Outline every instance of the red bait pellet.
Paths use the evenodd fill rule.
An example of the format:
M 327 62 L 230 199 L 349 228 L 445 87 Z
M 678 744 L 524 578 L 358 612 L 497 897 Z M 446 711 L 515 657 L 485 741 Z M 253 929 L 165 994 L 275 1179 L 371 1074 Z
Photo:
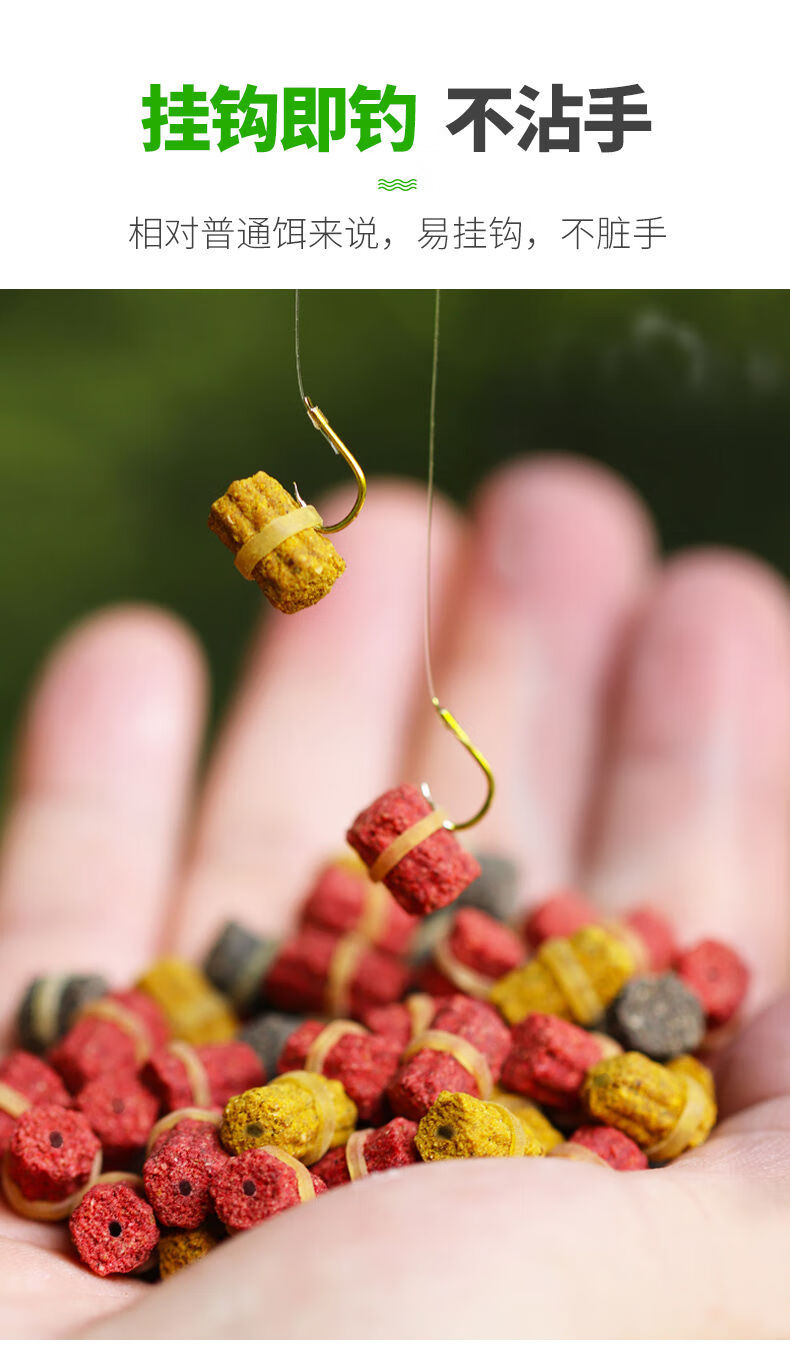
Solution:
M 151 1206 L 126 1182 L 98 1183 L 89 1190 L 69 1220 L 69 1231 L 80 1258 L 93 1273 L 102 1277 L 114 1274 L 127 1274 L 141 1268 L 150 1260 L 159 1239 L 159 1232 Z
M 376 1125 L 387 1119 L 386 1088 L 397 1070 L 402 1047 L 390 1038 L 368 1032 L 361 1025 L 340 1020 L 327 1024 L 309 1019 L 288 1039 L 278 1062 L 278 1073 L 283 1074 L 295 1069 L 305 1069 L 340 1081 L 351 1099 L 356 1104 L 360 1120 Z
M 347 841 L 367 865 L 373 880 L 382 880 L 399 904 L 411 915 L 426 915 L 451 903 L 480 875 L 480 866 L 464 848 L 454 834 L 442 826 L 442 813 L 434 810 L 418 788 L 405 784 L 385 793 L 358 815 L 346 835 Z M 426 837 L 418 838 L 424 830 L 429 830 Z M 411 840 L 402 837 L 411 832 Z
M 709 1024 L 715 1027 L 728 1022 L 736 1015 L 746 995 L 749 982 L 749 970 L 735 950 L 723 942 L 706 938 L 681 954 L 677 962 L 677 973 L 698 998 Z
M 487 1003 L 464 996 L 454 996 L 438 1008 L 431 1027 L 406 1048 L 402 1057 L 403 1063 L 388 1087 L 388 1098 L 394 1114 L 419 1122 L 441 1092 L 465 1092 L 486 1100 L 499 1077 L 510 1043 L 510 1033 L 504 1022 Z
M 124 1071 L 103 1075 L 86 1083 L 75 1098 L 75 1106 L 83 1114 L 102 1145 L 105 1167 L 120 1167 L 144 1149 L 158 1113 L 158 1100 L 134 1074 Z
M 194 1116 L 185 1116 L 156 1139 L 143 1167 L 143 1180 L 146 1194 L 160 1223 L 165 1226 L 192 1229 L 202 1224 L 211 1210 L 210 1185 L 213 1177 L 225 1163 L 227 1156 L 219 1141 L 218 1124 L 221 1114 L 217 1113 L 215 1121 L 199 1120 Z
M 512 930 L 497 920 L 472 907 L 455 911 L 449 931 L 436 942 L 430 962 L 418 970 L 413 979 L 422 991 L 439 996 L 448 996 L 458 992 L 485 999 L 495 980 L 521 964 L 525 957 L 524 945 Z
M 35 1055 L 23 1050 L 12 1052 L 0 1062 L 0 1157 L 6 1151 L 18 1116 L 30 1106 L 46 1103 L 67 1107 L 70 1102 L 69 1094 L 57 1073 Z
M 673 966 L 678 952 L 678 947 L 675 932 L 668 920 L 653 908 L 645 905 L 635 907 L 627 911 L 624 916 L 625 925 L 640 936 L 649 958 L 649 969 L 654 972 L 663 972 Z
M 554 937 L 569 937 L 580 928 L 598 921 L 600 912 L 586 897 L 574 891 L 566 890 L 550 896 L 533 907 L 525 917 L 524 930 L 527 943 L 535 950 L 545 941 Z
M 31 1108 L 19 1117 L 12 1133 L 3 1167 L 3 1173 L 12 1186 L 12 1192 L 5 1191 L 9 1199 L 15 1187 L 20 1197 L 32 1203 L 62 1203 L 86 1184 L 93 1173 L 97 1173 L 101 1154 L 100 1143 L 83 1114 L 75 1110 L 46 1104 Z
M 616 1043 L 554 1015 L 535 1012 L 529 1015 L 511 1029 L 512 1044 L 503 1064 L 500 1080 L 504 1087 L 549 1106 L 564 1110 L 573 1110 L 578 1104 L 581 1087 L 588 1069 L 619 1049 Z
M 49 1059 L 71 1092 L 75 1093 L 90 1079 L 123 1069 L 133 1072 L 143 1065 L 153 1050 L 167 1041 L 169 1034 L 168 1025 L 158 1005 L 146 995 L 135 989 L 101 997 L 88 1005 L 67 1034 L 50 1052 Z
M 366 868 L 359 858 L 352 856 L 324 867 L 304 902 L 299 913 L 300 926 L 318 927 L 337 934 L 356 932 L 384 951 L 401 956 L 407 949 L 416 927 L 416 920 L 402 909 L 383 883 L 376 884 L 371 881 Z
M 414 1144 L 418 1124 L 400 1116 L 381 1127 L 354 1132 L 345 1145 L 331 1150 L 312 1167 L 328 1187 L 334 1187 L 368 1175 L 419 1162 L 419 1157 Z
M 265 977 L 265 997 L 272 1006 L 287 1012 L 319 1012 L 335 1017 L 350 1015 L 356 1019 L 367 1006 L 398 1000 L 408 984 L 408 969 L 398 958 L 370 946 L 365 939 L 355 934 L 340 936 L 315 928 L 304 928 L 283 944 Z
M 229 1159 L 212 1181 L 211 1191 L 217 1216 L 230 1229 L 236 1231 L 245 1230 L 282 1211 L 312 1199 L 327 1189 L 323 1181 L 301 1163 L 276 1147 L 262 1147 L 251 1149 Z
M 364 1025 L 373 1032 L 391 1038 L 403 1049 L 414 1039 L 420 1036 L 430 1027 L 437 1008 L 444 1000 L 421 992 L 417 992 L 407 996 L 402 1002 L 379 1006 L 373 1006 L 364 1010 L 361 1016 Z
M 142 1071 L 142 1079 L 156 1096 L 162 1108 L 168 1111 L 187 1106 L 223 1106 L 235 1095 L 265 1082 L 265 1071 L 260 1059 L 251 1046 L 242 1041 L 215 1043 L 193 1046 L 176 1040 L 154 1052 Z
M 574 1131 L 567 1144 L 571 1146 L 580 1145 L 591 1151 L 601 1159 L 610 1167 L 618 1171 L 628 1171 L 648 1169 L 648 1159 L 642 1149 L 627 1135 L 614 1127 L 591 1125 L 585 1125 Z

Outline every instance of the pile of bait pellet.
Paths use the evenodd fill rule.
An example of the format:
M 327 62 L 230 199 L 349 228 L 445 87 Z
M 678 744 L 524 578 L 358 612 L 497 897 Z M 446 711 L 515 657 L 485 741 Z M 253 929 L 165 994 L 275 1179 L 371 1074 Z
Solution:
M 183 959 L 163 957 L 127 990 L 110 990 L 100 976 L 40 976 L 30 981 L 18 1011 L 18 1047 L 0 1062 L 0 1144 L 3 1193 L 11 1209 L 30 1218 L 66 1222 L 79 1259 L 96 1274 L 168 1275 L 197 1260 L 228 1236 L 369 1174 L 440 1158 L 569 1156 L 615 1172 L 660 1166 L 704 1142 L 716 1121 L 715 1090 L 705 1055 L 733 1031 L 749 980 L 745 965 L 729 945 L 709 938 L 683 948 L 657 910 L 638 905 L 614 921 L 574 891 L 520 908 L 514 865 L 502 857 L 473 858 L 441 827 L 409 841 L 409 826 L 429 819 L 422 794 L 398 787 L 360 815 L 347 836 L 358 854 L 322 867 L 287 937 L 275 940 L 228 921 L 200 968 Z

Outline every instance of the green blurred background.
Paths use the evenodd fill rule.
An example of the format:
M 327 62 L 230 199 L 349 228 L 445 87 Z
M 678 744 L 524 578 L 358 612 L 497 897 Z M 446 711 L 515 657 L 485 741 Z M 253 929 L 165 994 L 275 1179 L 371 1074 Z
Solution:
M 0 297 L 0 409 L 4 510 L 0 548 L 3 638 L 0 678 L 0 774 L 6 770 L 13 725 L 35 669 L 57 634 L 81 613 L 111 601 L 141 597 L 177 610 L 195 626 L 209 651 L 215 682 L 215 709 L 227 693 L 260 601 L 258 590 L 239 581 L 229 555 L 205 527 L 209 505 L 233 479 L 263 468 L 312 500 L 343 470 L 300 409 L 293 359 L 293 294 L 285 291 L 11 292 Z M 627 475 L 651 505 L 667 551 L 692 542 L 721 542 L 753 550 L 788 572 L 790 329 L 785 292 L 457 291 L 443 293 L 439 392 L 437 484 L 461 502 L 488 468 L 526 449 L 562 448 L 585 452 Z M 423 291 L 318 292 L 302 295 L 302 349 L 306 387 L 369 472 L 425 476 L 433 294 Z

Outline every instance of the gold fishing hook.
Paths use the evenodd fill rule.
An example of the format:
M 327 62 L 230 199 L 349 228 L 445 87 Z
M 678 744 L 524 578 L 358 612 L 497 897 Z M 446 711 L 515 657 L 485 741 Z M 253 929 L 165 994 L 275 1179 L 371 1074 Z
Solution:
M 357 493 L 356 500 L 349 513 L 336 523 L 331 525 L 324 524 L 319 530 L 324 534 L 335 533 L 345 528 L 358 516 L 365 502 L 367 487 L 365 474 L 354 456 L 332 427 L 321 409 L 312 403 L 308 396 L 302 395 L 307 414 L 312 424 L 324 437 L 336 453 L 342 457 L 353 473 L 357 484 Z M 297 489 L 297 498 L 301 500 Z
M 444 828 L 453 831 L 468 829 L 481 821 L 490 808 L 495 792 L 495 780 L 490 764 L 449 710 L 441 705 L 435 690 L 431 652 L 431 551 L 435 470 L 435 439 L 439 336 L 440 291 L 435 292 L 432 363 L 429 412 L 426 566 L 424 623 L 424 653 L 426 677 L 431 703 L 442 721 L 474 759 L 486 778 L 487 792 L 484 802 L 477 813 L 466 821 L 458 822 L 447 819 L 443 821 Z M 421 791 L 433 807 L 433 803 L 429 787 L 423 782 Z
M 300 294 L 298 288 L 294 294 L 294 339 L 296 370 L 299 393 L 311 423 L 325 438 L 335 453 L 341 456 L 354 474 L 357 486 L 357 495 L 355 503 L 349 513 L 333 525 L 322 525 L 319 530 L 324 534 L 335 533 L 345 528 L 358 516 L 365 502 L 367 487 L 365 474 L 356 459 L 334 430 L 320 408 L 315 405 L 305 393 L 302 374 L 300 335 Z M 305 504 L 294 482 L 295 495 L 300 504 Z
M 492 803 L 495 792 L 495 778 L 490 765 L 484 755 L 473 743 L 470 738 L 449 710 L 441 705 L 438 698 L 434 696 L 431 701 L 440 718 L 451 732 L 468 751 L 480 768 L 486 778 L 487 790 L 485 800 L 476 814 L 464 821 L 458 822 L 447 819 L 443 821 L 444 828 L 453 831 L 465 830 L 477 824 L 487 813 Z M 433 806 L 429 786 L 423 782 L 422 787 L 423 793 Z

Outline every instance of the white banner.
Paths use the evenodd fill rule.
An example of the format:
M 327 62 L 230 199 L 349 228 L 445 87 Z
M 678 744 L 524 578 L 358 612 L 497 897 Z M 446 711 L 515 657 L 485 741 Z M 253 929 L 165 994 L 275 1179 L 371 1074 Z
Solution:
M 398 0 L 393 6 L 303 0 L 299 5 L 194 3 L 153 9 L 75 0 L 19 7 L 5 19 L 4 194 L 0 247 L 3 285 L 34 287 L 568 287 L 782 287 L 788 283 L 784 6 L 756 0 L 746 10 L 730 0 L 663 0 L 660 6 L 566 0 L 562 5 L 509 0 L 495 5 Z M 461 92 L 494 91 L 469 118 L 475 100 Z

